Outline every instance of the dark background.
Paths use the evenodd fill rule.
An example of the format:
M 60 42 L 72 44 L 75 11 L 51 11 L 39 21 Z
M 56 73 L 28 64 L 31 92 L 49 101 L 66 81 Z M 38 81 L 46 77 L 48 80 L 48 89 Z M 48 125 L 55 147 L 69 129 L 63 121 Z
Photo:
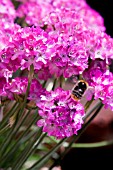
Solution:
M 82 149 L 77 148 L 75 149 L 71 149 L 61 162 L 62 170 L 76 170 L 77 168 L 81 169 L 85 169 L 89 170 L 94 169 L 111 169 L 112 166 L 113 168 L 113 145 L 108 147 L 103 147 L 90 149 L 86 149 L 80 148 Z M 106 33 L 113 37 L 113 0 L 86 0 L 87 3 L 94 9 L 98 12 L 100 13 L 100 14 L 104 19 L 104 24 L 106 28 Z M 92 142 L 92 140 L 95 139 L 95 141 L 97 141 L 99 140 L 99 136 L 104 138 L 105 137 L 105 133 L 103 132 L 107 131 L 106 132 L 107 137 L 108 135 L 107 133 L 110 131 L 106 128 L 109 128 L 110 125 L 106 125 L 104 128 L 104 126 L 101 128 L 98 127 L 94 128 L 89 127 L 84 134 L 82 140 L 84 142 Z M 110 127 L 111 131 L 111 134 L 113 134 L 113 121 L 111 122 L 112 126 Z M 111 70 L 113 73 L 113 62 L 111 66 Z M 94 133 L 95 131 L 95 135 L 93 139 L 92 134 L 92 131 L 94 135 Z M 108 112 L 104 113 L 107 114 L 107 113 Z M 113 113 L 113 112 L 111 113 L 112 115 Z M 107 117 L 106 118 L 107 120 Z
M 100 14 L 104 19 L 104 24 L 106 28 L 106 33 L 110 35 L 112 38 L 113 36 L 113 0 L 86 0 L 87 3 L 94 9 L 98 12 L 100 13 Z

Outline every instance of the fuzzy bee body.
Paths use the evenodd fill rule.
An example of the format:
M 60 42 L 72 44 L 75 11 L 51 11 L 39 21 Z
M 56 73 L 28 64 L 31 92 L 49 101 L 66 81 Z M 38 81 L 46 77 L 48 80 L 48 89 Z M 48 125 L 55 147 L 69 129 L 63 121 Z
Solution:
M 79 80 L 73 88 L 71 94 L 71 98 L 77 101 L 81 99 L 83 96 L 88 87 L 88 83 L 84 80 Z

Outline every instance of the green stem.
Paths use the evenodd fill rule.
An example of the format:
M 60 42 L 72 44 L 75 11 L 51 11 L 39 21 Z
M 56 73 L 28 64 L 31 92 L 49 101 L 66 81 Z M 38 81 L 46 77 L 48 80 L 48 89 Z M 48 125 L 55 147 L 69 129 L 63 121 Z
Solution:
M 10 144 L 12 140 L 13 138 L 14 140 L 14 138 L 18 132 L 19 129 L 26 120 L 26 118 L 27 118 L 29 114 L 26 114 L 23 119 L 18 126 L 14 126 L 12 129 L 12 130 L 9 134 L 7 139 L 3 145 L 2 149 L 1 147 L 1 154 L 3 159 L 3 155 L 7 152 L 7 149 Z M 29 113 L 29 112 L 28 111 L 28 113 Z
M 60 85 L 58 85 L 62 88 L 64 80 L 64 77 L 61 75 L 59 79 Z
M 111 140 L 104 141 L 92 143 L 78 143 L 72 144 L 72 147 L 75 148 L 92 148 L 103 147 L 113 145 L 113 139 Z
M 95 110 L 99 107 L 100 107 L 101 103 L 100 99 L 90 110 L 86 112 L 86 114 L 83 118 L 84 122 Z
M 36 115 L 33 120 L 32 120 L 27 128 L 23 133 L 21 136 L 20 134 L 20 136 L 16 141 L 11 147 L 9 151 L 5 154 L 5 151 L 7 151 L 7 147 L 9 146 L 11 141 L 14 137 L 23 123 L 27 120 L 26 119 L 29 115 L 30 111 L 28 111 L 28 112 L 25 116 L 21 123 L 20 122 L 20 126 L 19 126 L 14 130 L 12 135 L 9 136 L 8 140 L 7 145 L 4 149 L 6 150 L 4 151 L 3 149 L 4 153 L 2 156 L 2 158 L 1 163 L 3 159 L 3 162 L 6 162 L 7 159 L 10 158 L 16 149 L 17 148 L 18 148 L 19 143 L 23 137 L 24 136 L 26 135 L 33 124 L 34 123 L 41 117 L 37 117 L 37 113 Z
M 54 90 L 57 82 L 57 78 L 55 78 L 54 81 L 53 85 L 52 90 Z
M 1 123 L 0 121 L 0 129 L 2 129 L 9 119 L 15 112 L 18 108 L 19 107 L 18 103 L 15 102 L 13 106 L 11 108 L 5 115 L 2 121 Z
M 39 129 L 36 135 L 28 144 L 25 148 L 21 153 L 16 161 L 16 163 L 15 161 L 12 167 L 13 170 L 20 170 L 20 169 L 23 165 L 30 153 L 32 149 L 32 148 L 36 142 L 40 137 L 42 133 L 42 129 Z
M 3 128 L 0 130 L 0 135 L 4 134 L 9 128 L 10 127 L 9 124 L 7 125 Z
M 19 141 L 19 142 L 17 141 L 21 145 L 22 143 L 25 143 L 30 140 L 33 136 L 36 135 L 37 132 L 37 130 L 32 131 L 29 133 L 27 134 L 27 136 L 24 135 L 24 136 L 23 135 L 24 133 L 23 133 L 21 138 L 22 140 Z M 36 123 L 41 118 L 39 116 L 37 120 L 35 120 Z M 27 132 L 26 132 L 27 133 Z M 22 138 L 23 137 L 23 138 Z
M 13 127 L 11 132 L 9 133 L 8 138 L 1 149 L 1 153 L 2 157 L 3 155 L 7 150 L 7 148 L 14 137 L 18 131 L 19 129 L 25 121 L 27 116 L 29 115 L 25 115 L 25 116 L 19 125 L 16 127 L 17 122 L 18 123 L 22 116 L 25 108 L 26 107 L 26 103 L 29 92 L 32 79 L 34 74 L 34 69 L 32 64 L 30 67 L 30 69 L 28 77 L 28 84 L 25 96 L 21 109 L 20 108 L 19 112 L 17 112 L 16 120 Z
M 42 85 L 42 86 L 44 89 L 47 82 L 46 80 L 45 80 Z
M 66 139 L 65 137 L 64 139 L 63 139 L 52 149 L 38 161 L 37 162 L 33 164 L 34 165 L 27 169 L 28 170 L 37 170 L 43 166 L 50 158 L 55 151 L 59 148 Z
M 85 109 L 86 112 L 87 110 L 91 105 L 94 100 L 94 97 L 91 97 L 93 98 L 89 101 L 87 101 L 84 107 Z
M 19 111 L 18 113 L 17 111 L 17 115 L 15 114 L 16 117 L 13 128 L 12 127 L 12 131 L 10 131 L 8 136 L 9 136 L 4 145 L 4 146 L 3 148 L 2 146 L 1 152 L 3 155 L 4 152 L 2 152 L 2 149 L 4 151 L 4 147 L 5 149 L 6 148 L 9 141 L 9 144 L 12 138 L 12 134 L 14 137 L 14 135 L 17 131 L 16 132 L 14 131 L 15 127 L 18 122 L 23 116 L 22 117 L 25 107 L 26 107 L 26 103 L 29 91 L 31 82 L 32 80 L 32 76 L 33 72 L 32 74 L 33 70 L 32 72 L 33 69 L 31 65 L 29 74 L 28 79 L 28 84 L 25 96 L 23 103 L 20 110 Z M 12 106 L 11 112 L 14 108 Z M 15 129 L 18 130 L 18 129 L 19 128 Z M 6 119 L 5 120 L 6 122 Z
M 27 98 L 29 93 L 30 87 L 34 73 L 34 68 L 32 64 L 30 67 L 30 70 L 28 76 L 28 84 L 27 88 L 24 99 L 22 107 L 20 111 L 20 114 L 23 113 L 24 110 L 26 106 L 27 102 Z
M 33 147 L 31 146 L 29 150 L 28 152 L 27 150 L 27 152 L 19 165 L 19 167 L 14 170 L 20 170 L 20 169 L 24 164 L 29 157 L 35 152 L 38 146 L 42 141 L 45 137 L 46 135 L 47 134 L 43 134 L 40 138 L 38 142 L 37 141 L 37 145 L 36 143 Z
M 15 137 L 16 133 L 18 133 L 18 131 L 22 124 L 24 123 L 27 117 L 29 116 L 30 111 L 28 113 L 26 113 L 26 115 L 24 117 L 23 120 L 20 123 L 18 127 L 15 127 L 15 128 L 14 127 L 12 133 L 10 133 L 9 137 L 8 137 L 7 141 L 4 143 L 3 148 L 1 149 L 1 152 L 2 152 L 2 158 L 4 160 L 6 158 L 6 155 L 7 153 L 6 152 L 7 152 L 7 149 L 9 146 L 12 139 L 14 139 L 14 137 Z M 12 151 L 12 150 L 11 150 Z M 9 152 L 10 153 L 10 152 Z M 5 153 L 6 153 L 6 154 Z M 1 160 L 2 161 L 2 160 Z
M 0 146 L 0 156 L 3 157 L 3 155 L 6 151 L 6 147 L 8 146 L 8 143 L 11 139 L 11 134 L 12 134 L 14 130 L 15 124 L 14 124 L 12 128 L 10 128 L 8 133 L 4 139 L 4 140 Z M 14 115 L 18 114 L 18 112 L 20 108 L 21 105 L 17 105 L 19 106 L 15 109 L 17 110 L 13 110 L 16 112 L 12 115 Z

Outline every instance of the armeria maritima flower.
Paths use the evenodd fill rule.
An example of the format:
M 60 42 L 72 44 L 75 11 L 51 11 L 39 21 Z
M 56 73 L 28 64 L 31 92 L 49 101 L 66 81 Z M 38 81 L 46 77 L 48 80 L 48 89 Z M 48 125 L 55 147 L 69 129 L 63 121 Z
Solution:
M 0 0 L 0 23 L 1 21 L 6 22 L 10 22 L 8 23 L 13 22 L 14 22 L 14 20 L 16 17 L 16 11 L 13 4 L 11 0 Z
M 101 99 L 103 104 L 104 104 L 105 108 L 110 108 L 113 112 L 113 75 L 108 69 L 104 74 L 99 77 L 98 78 L 96 81 L 95 89 L 95 93 L 94 95 L 95 99 L 99 99 L 97 98 Z
M 102 17 L 101 17 L 99 13 L 89 7 L 89 5 L 83 0 L 80 1 L 76 0 L 44 0 L 46 1 L 38 0 L 18 0 L 18 1 L 22 2 L 18 9 L 17 10 L 17 15 L 20 17 L 25 17 L 25 21 L 30 25 L 35 25 L 35 26 L 39 25 L 43 27 L 43 24 L 47 24 L 46 20 L 44 18 L 46 17 L 46 19 L 50 16 L 48 14 L 52 12 L 57 11 L 62 14 L 63 10 L 67 8 L 67 9 L 72 10 L 76 10 L 77 13 L 79 13 L 80 17 L 81 18 L 85 21 L 88 26 L 92 28 L 97 29 L 104 31 L 105 29 L 104 25 L 104 21 Z M 32 5 L 32 9 L 31 7 Z
M 83 116 L 85 115 L 84 108 L 81 103 L 73 100 L 74 99 L 69 98 L 70 92 L 68 91 L 64 91 L 63 89 L 59 88 L 58 87 L 55 91 L 47 92 L 46 95 L 41 95 L 41 100 L 40 104 L 38 101 L 37 105 L 39 108 L 39 115 L 43 118 L 39 120 L 37 124 L 39 127 L 43 127 L 43 131 L 48 133 L 48 135 L 53 136 L 54 136 L 59 139 L 62 138 L 68 137 L 74 134 L 77 134 L 78 131 L 81 127 L 83 123 Z

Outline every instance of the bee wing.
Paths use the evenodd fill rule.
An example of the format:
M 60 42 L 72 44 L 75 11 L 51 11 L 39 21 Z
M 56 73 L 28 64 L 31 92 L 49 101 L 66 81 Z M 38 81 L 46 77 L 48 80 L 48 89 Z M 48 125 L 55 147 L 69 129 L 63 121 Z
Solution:
M 90 101 L 92 98 L 94 94 L 94 87 L 90 86 L 89 86 L 87 90 L 86 90 L 84 95 L 85 95 L 87 100 Z

